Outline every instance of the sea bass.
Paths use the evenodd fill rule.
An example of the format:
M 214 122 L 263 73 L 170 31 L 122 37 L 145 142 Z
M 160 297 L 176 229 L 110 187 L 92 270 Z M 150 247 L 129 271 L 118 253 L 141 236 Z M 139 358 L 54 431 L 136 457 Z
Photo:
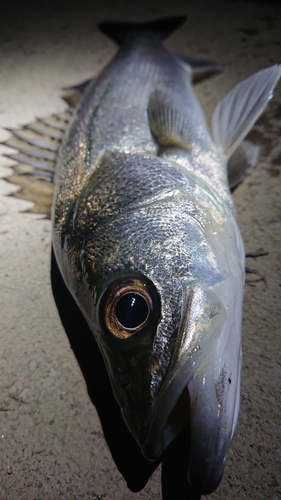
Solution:
M 184 61 L 167 50 L 161 41 L 184 21 L 181 17 L 142 25 L 103 23 L 100 28 L 120 45 L 119 52 L 97 78 L 89 83 L 64 135 L 56 162 L 53 213 L 53 247 L 59 267 L 66 284 L 84 315 L 97 341 L 104 359 L 115 395 L 126 423 L 148 460 L 157 460 L 186 424 L 190 431 L 189 482 L 199 493 L 206 494 L 215 490 L 221 480 L 229 447 L 234 434 L 238 418 L 241 362 L 241 328 L 244 280 L 244 249 L 230 192 L 229 178 L 233 186 L 238 183 L 256 154 L 256 150 L 243 139 L 266 106 L 280 77 L 280 65 L 263 70 L 239 84 L 218 104 L 213 114 L 211 134 L 192 86 L 192 79 L 197 70 L 195 63 Z

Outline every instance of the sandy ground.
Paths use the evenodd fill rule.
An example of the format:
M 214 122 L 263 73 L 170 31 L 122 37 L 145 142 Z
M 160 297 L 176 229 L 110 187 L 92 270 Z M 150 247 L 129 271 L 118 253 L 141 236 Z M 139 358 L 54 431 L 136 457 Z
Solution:
M 161 499 L 161 476 L 160 467 L 154 472 L 139 456 L 126 432 L 119 434 L 121 428 L 119 412 L 113 400 L 108 411 L 99 402 L 103 389 L 101 381 L 108 386 L 101 361 L 90 341 L 87 361 L 79 346 L 83 325 L 77 328 L 76 337 L 68 338 L 62 326 L 52 294 L 50 276 L 51 222 L 35 214 L 24 213 L 31 204 L 8 196 L 18 188 L 0 179 L 0 274 L 1 278 L 0 297 L 1 319 L 0 354 L 0 498 L 5 500 L 24 499 L 136 499 Z M 109 18 L 121 20 L 140 19 L 187 13 L 189 17 L 188 23 L 166 42 L 171 49 L 186 55 L 219 61 L 224 67 L 223 74 L 197 87 L 197 92 L 209 118 L 215 105 L 236 82 L 262 68 L 281 61 L 281 13 L 277 3 L 248 2 L 172 2 L 144 1 L 137 3 L 105 1 L 100 6 L 91 1 L 91 8 L 84 3 L 49 3 L 29 2 L 25 11 L 21 3 L 10 3 L 0 21 L 1 58 L 0 75 L 0 126 L 16 127 L 53 112 L 63 111 L 67 105 L 60 99 L 62 86 L 76 83 L 93 75 L 110 59 L 116 49 L 114 44 L 97 31 L 96 22 Z M 276 500 L 281 498 L 280 336 L 281 314 L 280 308 L 281 276 L 280 254 L 281 242 L 281 142 L 281 83 L 273 99 L 252 133 L 252 139 L 261 145 L 260 162 L 234 194 L 239 221 L 247 252 L 254 252 L 261 248 L 268 252 L 265 256 L 247 259 L 247 266 L 264 277 L 264 281 L 246 284 L 243 329 L 244 358 L 239 426 L 229 456 L 223 481 L 211 499 L 229 499 Z M 162 479 L 164 499 L 188 499 L 180 466 L 172 471 L 167 458 Z M 0 171 L 2 177 L 9 175 L 12 162 L 2 156 Z M 99 412 L 107 439 L 106 443 L 96 408 Z M 5 140 L 9 134 L 1 129 L 0 139 Z M 252 280 L 257 276 L 249 273 L 248 278 Z M 1 153 L 9 152 L 2 146 Z M 85 379 L 92 399 L 88 395 Z

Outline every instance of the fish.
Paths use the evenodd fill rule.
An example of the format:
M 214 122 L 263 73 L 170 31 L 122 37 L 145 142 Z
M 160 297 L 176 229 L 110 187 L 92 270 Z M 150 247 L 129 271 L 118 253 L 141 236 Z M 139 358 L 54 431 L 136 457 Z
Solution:
M 262 70 L 238 84 L 218 104 L 213 112 L 211 132 L 193 88 L 193 82 L 216 72 L 218 68 L 210 63 L 185 59 L 168 51 L 162 42 L 186 20 L 181 16 L 142 24 L 102 22 L 99 28 L 119 45 L 119 51 L 97 77 L 75 88 L 82 96 L 75 108 L 34 125 L 26 133 L 13 131 L 13 138 L 5 144 L 19 149 L 19 154 L 11 157 L 30 166 L 35 176 L 54 182 L 52 217 L 52 238 L 55 257 L 64 281 L 86 319 L 102 353 L 116 400 L 120 406 L 125 422 L 147 460 L 158 460 L 184 427 L 188 426 L 190 438 L 188 481 L 199 495 L 211 493 L 219 486 L 238 420 L 240 393 L 242 308 L 245 276 L 245 254 L 231 193 L 257 161 L 258 151 L 245 137 L 272 97 L 281 74 L 280 64 Z

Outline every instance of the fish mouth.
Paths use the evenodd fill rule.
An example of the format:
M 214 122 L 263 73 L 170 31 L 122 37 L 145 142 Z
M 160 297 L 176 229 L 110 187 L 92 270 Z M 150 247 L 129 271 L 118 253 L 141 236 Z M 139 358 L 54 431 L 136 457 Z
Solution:
M 193 399 L 192 389 L 186 384 L 170 412 L 161 413 L 161 409 L 166 407 L 170 394 L 168 393 L 162 403 L 157 407 L 157 411 L 151 421 L 144 440 L 140 445 L 143 456 L 150 461 L 156 461 L 162 456 L 165 451 L 183 430 L 187 425 L 189 438 L 181 445 L 188 449 L 188 480 L 194 490 L 203 495 L 207 495 L 216 490 L 220 483 L 223 475 L 226 460 L 226 456 L 230 442 L 227 436 L 219 436 L 222 423 L 217 417 L 216 411 L 211 417 L 201 413 L 200 409 L 196 408 L 197 404 Z
M 190 420 L 190 398 L 188 388 L 185 387 L 168 416 L 163 419 L 163 414 L 160 409 L 154 417 L 151 422 L 144 441 L 141 447 L 142 454 L 147 460 L 152 461 L 158 460 L 166 449 L 174 440 L 183 429 L 183 428 L 189 424 Z
M 204 290 L 200 285 L 196 285 L 186 294 L 186 303 L 184 307 L 182 325 L 178 334 L 179 341 L 176 347 L 165 377 L 157 392 L 152 396 L 150 417 L 148 419 L 146 430 L 143 434 L 144 439 L 139 439 L 142 454 L 150 461 L 157 460 L 185 427 L 189 427 L 189 437 L 188 442 L 182 444 L 189 449 L 189 481 L 192 487 L 201 494 L 209 494 L 217 488 L 221 480 L 225 464 L 225 459 L 231 440 L 231 415 L 227 416 L 229 401 L 227 394 L 229 384 L 226 373 L 222 369 L 221 380 L 216 382 L 216 354 L 217 340 L 225 327 L 226 312 L 224 307 L 216 295 L 211 290 Z
M 191 422 L 192 414 L 192 409 L 194 405 L 192 387 L 194 378 L 199 368 L 205 361 L 221 331 L 225 320 L 225 311 L 223 305 L 214 293 L 209 290 L 204 290 L 198 283 L 186 290 L 181 324 L 178 334 L 178 340 L 168 369 L 162 383 L 152 398 L 153 408 L 151 412 L 145 438 L 141 446 L 143 455 L 150 460 L 156 460 L 176 437 L 185 426 Z
M 218 340 L 228 326 L 225 307 L 215 293 L 210 289 L 206 289 L 196 282 L 186 290 L 177 337 L 172 356 L 163 377 L 158 376 L 159 385 L 154 384 L 152 368 L 157 370 L 158 366 L 152 363 L 151 352 L 151 337 L 148 330 L 147 337 L 143 336 L 140 345 L 137 335 L 121 344 L 119 340 L 110 345 L 105 357 L 115 394 L 121 408 L 126 425 L 138 443 L 145 458 L 152 462 L 157 460 L 187 425 L 189 439 L 183 444 L 188 450 L 189 459 L 188 463 L 189 479 L 191 486 L 201 494 L 209 494 L 217 488 L 223 473 L 225 460 L 232 434 L 232 410 L 231 401 L 235 395 L 234 379 L 230 386 L 228 373 L 224 367 L 218 371 L 219 361 L 217 355 Z M 126 373 L 127 377 L 124 384 L 122 377 Z M 111 370 L 114 365 L 120 372 Z

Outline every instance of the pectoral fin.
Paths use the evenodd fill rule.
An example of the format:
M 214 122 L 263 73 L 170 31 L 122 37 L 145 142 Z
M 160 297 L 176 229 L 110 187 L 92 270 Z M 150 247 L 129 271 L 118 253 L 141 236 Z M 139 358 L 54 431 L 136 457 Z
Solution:
M 281 65 L 275 65 L 257 73 L 238 84 L 234 88 L 217 106 L 212 117 L 212 129 L 214 141 L 218 147 L 225 156 L 230 157 L 245 137 L 261 114 L 272 97 L 274 88 L 278 82 L 281 75 Z
M 151 93 L 147 109 L 149 124 L 152 134 L 159 145 L 166 148 L 171 147 L 177 147 L 188 151 L 190 147 L 189 141 L 190 133 L 189 135 L 190 122 L 175 101 L 172 101 L 168 94 L 168 93 L 157 89 Z

